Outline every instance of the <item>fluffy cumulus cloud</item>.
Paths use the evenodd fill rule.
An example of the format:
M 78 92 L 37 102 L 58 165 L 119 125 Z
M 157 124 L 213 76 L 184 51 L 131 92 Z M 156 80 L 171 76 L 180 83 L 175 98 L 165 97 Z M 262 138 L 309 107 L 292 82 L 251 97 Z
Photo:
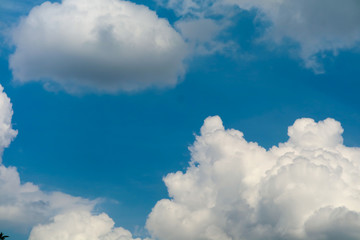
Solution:
M 9 147 L 10 142 L 15 138 L 17 134 L 16 130 L 12 129 L 11 121 L 13 113 L 11 101 L 3 91 L 4 90 L 2 86 L 0 84 L 0 157 L 5 147 Z M 1 156 L 0 158 L 0 165 L 1 163 Z
M 7 167 L 0 164 L 0 225 L 19 230 L 19 232 L 25 233 L 30 230 L 33 225 L 45 222 L 50 218 L 57 214 L 70 211 L 81 209 L 85 211 L 91 211 L 97 201 L 92 201 L 78 197 L 71 196 L 60 192 L 47 192 L 41 191 L 37 185 L 29 182 L 25 183 L 21 183 L 19 175 L 15 167 Z
M 80 211 L 74 211 L 69 213 L 55 216 L 52 223 L 45 225 L 40 225 L 35 227 L 30 234 L 29 240 L 60 240 L 58 239 L 67 240 L 140 240 L 140 238 L 133 239 L 130 232 L 122 228 L 114 228 L 114 224 L 113 220 L 103 213 L 99 215 L 92 215 L 88 212 Z
M 170 87 L 175 85 L 184 73 L 184 66 L 183 61 L 186 55 L 186 46 L 182 38 L 170 25 L 167 20 L 159 18 L 156 13 L 142 5 L 120 0 L 64 0 L 60 3 L 54 3 L 46 2 L 39 6 L 34 7 L 13 31 L 12 41 L 16 49 L 14 53 L 10 58 L 10 66 L 12 70 L 14 79 L 21 82 L 36 81 L 43 81 L 49 89 L 62 87 L 69 92 L 89 91 L 102 92 L 134 91 L 154 86 L 159 87 Z
M 164 178 L 170 197 L 159 201 L 153 209 L 147 221 L 147 227 L 154 238 L 162 240 L 200 240 L 260 240 L 265 239 L 312 240 L 360 239 L 360 148 L 344 147 L 342 135 L 343 130 L 339 122 L 332 119 L 316 122 L 311 119 L 298 119 L 288 130 L 289 140 L 267 150 L 253 142 L 247 142 L 240 131 L 224 128 L 220 117 L 208 117 L 201 129 L 201 134 L 190 149 L 192 158 L 189 166 L 186 172 L 171 173 Z
M 75 197 L 61 192 L 47 192 L 40 190 L 39 186 L 29 182 L 23 183 L 15 167 L 7 167 L 1 163 L 1 154 L 0 157 L 0 222 L 1 230 L 12 229 L 18 233 L 27 234 L 33 226 L 37 226 L 32 229 L 29 240 L 67 239 L 72 240 L 141 240 L 139 239 L 133 239 L 131 233 L 122 228 L 114 228 L 114 221 L 104 213 L 97 215 L 92 213 L 98 201 L 94 200 L 93 201 L 79 197 Z M 1 153 L 10 143 L 15 136 L 18 132 L 12 129 L 11 120 L 13 112 L 10 100 L 3 91 L 3 87 L 0 84 L 0 147 Z
M 230 8 L 236 6 L 241 10 L 257 10 L 258 15 L 257 19 L 268 22 L 270 26 L 266 29 L 265 38 L 267 40 L 271 39 L 275 43 L 281 44 L 284 40 L 289 39 L 300 45 L 299 55 L 304 61 L 306 67 L 311 68 L 317 72 L 322 72 L 321 58 L 330 52 L 336 54 L 338 50 L 351 49 L 359 46 L 360 36 L 360 30 L 358 26 L 360 23 L 360 3 L 356 0 L 346 0 L 342 1 L 330 0 L 320 0 L 316 1 L 308 0 L 301 1 L 289 0 L 209 0 L 202 1 L 197 0 L 158 0 L 158 2 L 168 7 L 173 9 L 180 15 L 184 16 L 191 15 L 199 18 L 215 16 L 224 16 L 225 18 L 232 15 L 228 13 Z

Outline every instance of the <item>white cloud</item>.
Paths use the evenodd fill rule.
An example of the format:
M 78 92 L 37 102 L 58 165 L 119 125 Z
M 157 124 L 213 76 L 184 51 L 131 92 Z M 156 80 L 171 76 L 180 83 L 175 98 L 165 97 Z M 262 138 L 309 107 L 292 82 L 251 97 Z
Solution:
M 174 86 L 185 72 L 183 61 L 187 53 L 185 44 L 182 38 L 170 25 L 167 20 L 159 18 L 155 13 L 144 6 L 121 0 L 63 0 L 62 3 L 54 3 L 46 2 L 39 6 L 33 8 L 14 30 L 12 36 L 12 41 L 16 48 L 15 52 L 10 58 L 10 66 L 15 80 L 22 82 L 35 81 L 44 81 L 47 87 L 62 87 L 69 92 L 82 92 L 86 91 L 103 92 L 134 91 L 150 87 L 169 87 Z
M 330 51 L 335 54 L 339 50 L 346 50 L 358 46 L 360 39 L 360 30 L 358 26 L 360 23 L 360 3 L 356 0 L 345 0 L 340 2 L 335 0 L 324 0 L 316 1 L 308 0 L 302 1 L 280 0 L 273 0 L 269 1 L 263 0 L 257 0 L 253 1 L 247 0 L 229 0 L 241 8 L 248 9 L 253 7 L 260 9 L 260 14 L 265 14 L 264 19 L 271 21 L 272 25 L 267 31 L 267 37 L 269 37 L 279 44 L 281 44 L 284 38 L 289 38 L 300 44 L 300 57 L 304 59 L 306 66 L 319 72 L 323 71 L 319 59 L 320 55 L 325 52 Z
M 15 138 L 17 134 L 16 130 L 12 129 L 11 121 L 13 113 L 11 101 L 3 91 L 3 88 L 0 84 L 0 156 L 1 156 L 4 149 L 4 148 L 8 147 L 11 141 Z M 0 159 L 0 165 L 1 163 L 1 157 Z
M 311 237 L 312 236 L 311 240 L 336 240 L 341 239 L 352 240 L 356 240 L 360 238 L 360 217 L 359 212 L 350 211 L 344 207 L 334 208 L 327 207 L 321 209 L 312 215 L 309 219 L 305 224 L 305 228 Z
M 97 215 L 93 215 L 85 211 L 74 211 L 69 213 L 55 216 L 52 223 L 36 226 L 32 231 L 30 235 L 29 240 L 103 240 L 140 240 L 140 238 L 133 239 L 130 232 L 122 228 L 114 228 L 114 222 L 109 216 L 104 213 Z
M 241 132 L 233 129 L 225 130 L 219 117 L 211 117 L 206 119 L 201 130 L 201 135 L 196 137 L 194 145 L 190 148 L 192 159 L 186 172 L 171 173 L 164 178 L 171 199 L 160 200 L 153 209 L 147 221 L 147 227 L 154 238 L 162 240 L 202 239 L 207 240 L 232 240 L 279 239 L 316 240 L 359 239 L 360 211 L 360 149 L 343 146 L 342 134 L 343 130 L 339 122 L 329 119 L 315 123 L 313 119 L 299 119 L 288 129 L 289 141 L 267 150 L 255 143 L 246 141 Z
M 309 0 L 298 1 L 290 0 L 209 0 L 202 1 L 198 0 L 158 0 L 159 3 L 171 8 L 180 15 L 185 16 L 190 14 L 197 17 L 202 16 L 222 16 L 226 18 L 233 15 L 228 13 L 229 7 L 237 6 L 242 10 L 246 11 L 256 9 L 258 14 L 257 19 L 270 23 L 270 27 L 266 29 L 264 40 L 270 40 L 282 46 L 283 40 L 289 39 L 300 45 L 298 54 L 304 61 L 306 67 L 310 68 L 319 73 L 323 72 L 321 60 L 329 51 L 336 55 L 339 50 L 346 50 L 354 48 L 358 48 L 360 40 L 360 30 L 358 27 L 360 23 L 360 3 L 356 0 L 346 0 L 342 1 L 332 0 L 319 0 L 315 1 Z
M 46 222 L 50 218 L 57 214 L 77 210 L 91 211 L 96 203 L 96 201 L 92 201 L 78 197 L 74 197 L 60 192 L 47 192 L 41 191 L 37 185 L 29 182 L 25 183 L 21 183 L 19 175 L 15 167 L 6 167 L 0 164 L 0 190 L 1 194 L 0 199 L 0 225 L 5 225 L 11 228 L 23 230 L 19 232 L 26 232 L 30 230 L 33 225 Z

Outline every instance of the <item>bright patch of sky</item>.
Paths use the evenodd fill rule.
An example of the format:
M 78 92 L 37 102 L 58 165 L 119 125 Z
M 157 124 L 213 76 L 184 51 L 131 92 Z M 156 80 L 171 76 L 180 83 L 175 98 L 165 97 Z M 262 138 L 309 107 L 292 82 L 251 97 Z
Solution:
M 69 0 L 45 2 L 38 0 L 3 0 L 0 4 L 0 82 L 4 89 L 0 96 L 0 150 L 4 152 L 0 162 L 0 230 L 19 240 L 49 240 L 66 235 L 71 240 L 125 240 L 149 238 L 163 240 L 187 239 L 191 240 L 262 239 L 333 239 L 335 235 L 345 239 L 359 239 L 360 211 L 359 190 L 360 102 L 358 93 L 360 68 L 359 40 L 360 6 L 356 0 L 336 1 L 258 1 L 236 0 L 221 1 L 171 0 L 167 1 Z

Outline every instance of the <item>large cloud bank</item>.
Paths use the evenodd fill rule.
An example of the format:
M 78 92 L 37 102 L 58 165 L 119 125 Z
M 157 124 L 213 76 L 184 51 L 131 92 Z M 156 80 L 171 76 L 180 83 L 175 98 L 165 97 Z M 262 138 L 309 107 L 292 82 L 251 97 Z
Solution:
M 289 39 L 300 45 L 298 54 L 304 61 L 306 67 L 311 68 L 317 72 L 323 71 L 321 64 L 321 60 L 326 52 L 332 52 L 336 54 L 338 50 L 345 50 L 358 47 L 360 39 L 360 6 L 358 0 L 346 0 L 342 1 L 332 0 L 305 0 L 301 1 L 291 0 L 207 0 L 203 1 L 197 0 L 158 0 L 159 3 L 173 9 L 181 16 L 185 16 L 187 18 L 189 14 L 198 18 L 210 18 L 213 16 L 227 18 L 232 16 L 228 10 L 236 6 L 243 10 L 247 11 L 257 9 L 257 19 L 269 23 L 270 26 L 266 29 L 265 38 L 267 40 L 271 39 L 275 43 L 282 44 L 284 40 Z
M 133 240 L 132 235 L 126 230 L 122 228 L 114 228 L 114 222 L 105 213 L 97 214 L 93 214 L 94 206 L 99 202 L 93 199 L 93 201 L 79 197 L 75 197 L 61 192 L 45 192 L 40 190 L 39 186 L 29 182 L 23 183 L 15 167 L 7 167 L 2 164 L 2 159 L 0 154 L 0 222 L 1 230 L 8 229 L 12 229 L 19 233 L 26 234 L 35 226 L 30 235 L 30 240 L 47 240 L 51 239 L 76 240 Z M 3 87 L 0 84 L 0 150 L 1 154 L 10 143 L 16 135 L 18 131 L 13 130 L 11 122 L 13 112 L 10 100 L 3 91 Z
M 354 240 L 360 238 L 360 148 L 344 147 L 342 135 L 343 130 L 339 122 L 332 119 L 316 122 L 311 119 L 298 119 L 288 130 L 289 140 L 267 150 L 252 142 L 247 142 L 240 131 L 232 129 L 225 130 L 220 117 L 208 117 L 201 129 L 201 134 L 190 149 L 192 158 L 186 172 L 169 173 L 164 179 L 171 198 L 158 201 L 149 216 L 146 225 L 152 238 L 158 240 L 264 240 L 332 240 L 339 239 Z M 7 167 L 0 163 L 0 225 L 7 229 L 13 228 L 26 233 L 32 228 L 29 240 L 135 240 L 130 232 L 120 227 L 115 227 L 112 219 L 107 214 L 94 212 L 95 201 L 72 196 L 59 192 L 44 192 L 34 183 L 22 183 L 15 167 Z M 10 101 L 1 88 L 0 95 L 0 146 L 1 152 L 18 133 L 11 127 L 12 107 Z
M 88 91 L 103 92 L 134 91 L 154 86 L 159 87 L 165 87 L 174 86 L 184 73 L 183 61 L 186 54 L 186 46 L 180 35 L 171 27 L 167 20 L 158 18 L 157 14 L 144 6 L 121 0 L 64 0 L 60 3 L 54 3 L 46 2 L 39 6 L 33 8 L 13 32 L 12 41 L 16 48 L 15 52 L 10 58 L 10 67 L 16 80 L 21 82 L 36 81 L 43 81 L 49 89 L 61 87 L 70 92 Z
M 343 130 L 339 122 L 332 119 L 316 122 L 310 118 L 298 119 L 288 130 L 289 140 L 267 150 L 252 142 L 247 142 L 240 131 L 232 129 L 225 129 L 219 117 L 208 117 L 201 129 L 201 134 L 190 149 L 192 158 L 186 172 L 169 173 L 164 179 L 171 198 L 158 201 L 149 216 L 146 225 L 153 239 L 162 240 L 290 240 L 360 240 L 360 148 L 343 146 Z M 93 213 L 96 202 L 58 192 L 44 192 L 34 183 L 22 183 L 16 168 L 4 166 L 0 161 L 0 226 L 7 229 L 13 228 L 26 233 L 33 226 L 29 240 L 135 240 L 129 231 L 115 226 L 112 219 L 104 213 Z M 8 146 L 17 133 L 11 126 L 12 108 L 10 101 L 0 85 L 0 151 Z
M 225 130 L 219 117 L 208 117 L 201 129 L 201 134 L 190 149 L 192 157 L 190 164 L 185 173 L 179 172 L 169 174 L 164 179 L 171 198 L 160 200 L 153 209 L 147 221 L 147 227 L 154 238 L 164 240 L 241 240 L 285 239 L 310 240 L 360 239 L 360 149 L 343 146 L 342 134 L 343 130 L 339 122 L 329 119 L 315 123 L 313 119 L 299 119 L 288 129 L 289 141 L 267 150 L 252 142 L 247 142 L 240 131 L 232 129 Z

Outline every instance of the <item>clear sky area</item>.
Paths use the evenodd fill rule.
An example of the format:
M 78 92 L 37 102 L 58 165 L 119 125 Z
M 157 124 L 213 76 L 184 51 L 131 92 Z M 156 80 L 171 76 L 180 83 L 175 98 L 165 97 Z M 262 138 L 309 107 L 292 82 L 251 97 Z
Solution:
M 17 240 L 151 240 L 290 240 L 360 239 L 360 53 L 360 3 L 356 0 L 283 1 L 273 0 L 165 0 L 134 1 L 112 0 L 68 0 L 45 2 L 41 0 L 0 0 L 0 83 L 4 89 L 0 95 L 0 149 L 3 153 L 0 159 L 0 231 Z

